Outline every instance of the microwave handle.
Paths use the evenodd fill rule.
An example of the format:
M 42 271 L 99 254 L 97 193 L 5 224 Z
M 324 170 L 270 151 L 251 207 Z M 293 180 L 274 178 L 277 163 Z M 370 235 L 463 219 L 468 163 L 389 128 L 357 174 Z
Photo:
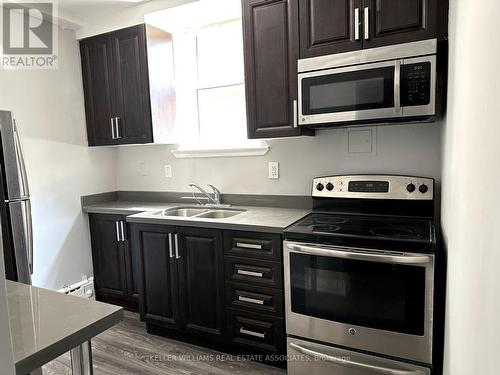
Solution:
M 374 374 L 387 375 L 422 375 L 423 372 L 419 370 L 405 370 L 393 369 L 370 364 L 366 363 L 357 362 L 350 359 L 345 359 L 334 356 L 327 354 L 318 352 L 309 348 L 307 348 L 295 343 L 290 343 L 289 346 L 300 353 L 309 356 L 315 357 L 325 361 L 337 364 L 343 367 L 366 372 L 367 371 Z
M 293 127 L 296 128 L 297 128 L 298 124 L 298 105 L 297 100 L 293 100 Z
M 401 86 L 400 82 L 401 76 L 401 60 L 396 60 L 395 62 L 395 66 L 394 87 L 394 104 L 395 112 L 401 112 L 401 103 L 400 99 L 401 95 Z
M 431 256 L 427 255 L 415 255 L 411 254 L 403 255 L 397 255 L 381 253 L 382 254 L 359 251 L 358 250 L 354 251 L 347 249 L 323 246 L 319 247 L 295 244 L 294 243 L 287 244 L 288 249 L 301 253 L 322 256 L 332 257 L 337 258 L 370 261 L 385 263 L 413 265 L 427 264 L 431 262 Z

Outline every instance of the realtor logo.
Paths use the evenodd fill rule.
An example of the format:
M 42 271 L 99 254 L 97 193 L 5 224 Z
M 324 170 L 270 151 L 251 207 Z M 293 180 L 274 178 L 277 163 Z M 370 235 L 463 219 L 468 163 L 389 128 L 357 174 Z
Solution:
M 2 51 L 1 64 L 3 68 L 18 69 L 16 68 L 29 69 L 48 69 L 56 67 L 57 59 L 57 27 L 54 23 L 55 18 L 56 5 L 54 1 L 42 1 L 38 2 L 34 1 L 17 0 L 15 1 L 2 1 L 2 14 L 0 19 L 2 23 L 1 29 L 2 35 Z

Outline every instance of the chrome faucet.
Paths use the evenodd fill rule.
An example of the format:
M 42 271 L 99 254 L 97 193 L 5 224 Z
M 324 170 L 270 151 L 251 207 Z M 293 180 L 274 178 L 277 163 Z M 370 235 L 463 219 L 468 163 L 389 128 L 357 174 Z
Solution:
M 217 206 L 221 206 L 222 204 L 220 198 L 221 193 L 220 192 L 216 187 L 210 184 L 206 185 L 213 189 L 213 196 L 202 188 L 196 184 L 190 182 L 189 186 L 197 189 L 207 198 L 210 203 Z

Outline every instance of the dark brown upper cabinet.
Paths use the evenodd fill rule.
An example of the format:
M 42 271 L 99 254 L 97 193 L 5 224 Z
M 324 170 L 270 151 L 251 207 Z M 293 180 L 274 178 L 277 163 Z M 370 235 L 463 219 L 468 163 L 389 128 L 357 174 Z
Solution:
M 299 0 L 300 38 L 300 57 L 304 58 L 357 50 L 363 48 L 359 21 L 360 23 L 362 0 Z
M 350 51 L 435 38 L 444 39 L 447 35 L 447 20 L 448 2 L 444 0 L 290 0 L 298 1 L 299 7 L 300 31 L 300 58 L 306 58 Z
M 88 139 L 89 146 L 155 143 L 168 143 L 174 141 L 170 138 L 175 115 L 175 91 L 173 75 L 167 72 L 173 72 L 173 54 L 171 34 L 143 24 L 84 39 L 80 41 Z M 163 59 L 160 64 L 152 59 Z
M 367 16 L 362 20 L 369 23 L 362 26 L 368 30 L 369 37 L 363 40 L 364 48 L 370 48 L 394 44 L 410 42 L 421 40 L 437 38 L 441 39 L 447 35 L 440 35 L 442 29 L 438 26 L 443 23 L 447 24 L 447 19 L 441 19 L 444 13 L 447 12 L 447 1 L 441 0 L 364 0 L 364 12 L 368 12 Z M 442 7 L 446 7 L 446 11 L 442 9 Z
M 248 138 L 271 138 L 303 135 L 304 130 L 297 127 L 297 60 L 299 56 L 298 29 L 298 9 L 296 0 L 291 1 L 283 0 L 242 0 L 243 28 L 245 71 Z

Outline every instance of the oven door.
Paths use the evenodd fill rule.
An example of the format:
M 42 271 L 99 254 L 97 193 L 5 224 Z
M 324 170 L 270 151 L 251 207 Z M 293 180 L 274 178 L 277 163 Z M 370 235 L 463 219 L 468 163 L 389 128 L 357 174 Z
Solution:
M 310 125 L 326 123 L 345 122 L 386 118 L 392 118 L 403 117 L 400 102 L 400 69 L 402 60 L 393 60 L 391 61 L 367 64 L 310 72 L 300 73 L 298 82 L 299 88 L 299 125 Z
M 284 241 L 285 291 L 287 334 L 425 363 L 432 364 L 432 343 L 434 256 L 430 254 L 388 252 L 363 249 L 350 249 L 332 246 L 299 243 Z

